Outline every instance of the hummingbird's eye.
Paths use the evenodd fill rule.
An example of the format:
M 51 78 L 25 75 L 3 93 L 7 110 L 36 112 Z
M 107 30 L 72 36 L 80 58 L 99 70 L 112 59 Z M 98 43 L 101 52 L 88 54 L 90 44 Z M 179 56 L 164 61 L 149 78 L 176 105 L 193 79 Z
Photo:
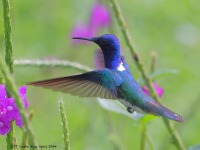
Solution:
M 101 41 L 101 45 L 105 45 L 106 41 L 105 43 L 105 39 L 102 38 Z

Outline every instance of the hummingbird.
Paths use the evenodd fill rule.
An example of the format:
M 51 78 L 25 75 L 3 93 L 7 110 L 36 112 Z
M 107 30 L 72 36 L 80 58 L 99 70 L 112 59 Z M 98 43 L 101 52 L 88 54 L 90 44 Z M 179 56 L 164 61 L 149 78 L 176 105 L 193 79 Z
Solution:
M 84 73 L 80 74 L 62 77 L 51 79 L 33 82 L 28 83 L 28 85 L 31 85 L 51 89 L 55 91 L 58 91 L 75 95 L 82 97 L 98 97 L 108 99 L 117 100 L 123 104 L 127 109 L 128 113 L 132 113 L 135 111 L 141 113 L 148 113 L 153 115 L 160 116 L 179 122 L 183 122 L 183 118 L 179 115 L 173 112 L 158 102 L 154 100 L 149 96 L 145 94 L 139 85 L 135 80 L 123 56 L 120 55 L 120 43 L 118 39 L 115 35 L 111 34 L 105 34 L 100 36 L 91 38 L 79 37 L 74 37 L 71 39 L 87 40 L 95 43 L 99 46 L 102 51 L 104 59 L 105 68 Z

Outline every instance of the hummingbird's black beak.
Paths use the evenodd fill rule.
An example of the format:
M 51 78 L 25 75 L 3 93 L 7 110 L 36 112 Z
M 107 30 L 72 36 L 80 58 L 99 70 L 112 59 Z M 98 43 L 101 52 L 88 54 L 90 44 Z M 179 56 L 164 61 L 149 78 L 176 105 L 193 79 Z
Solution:
M 98 38 L 93 37 L 95 38 L 90 38 L 78 37 L 74 37 L 71 39 L 76 39 L 90 41 L 96 43 L 97 43 Z
M 94 41 L 92 39 L 94 38 L 90 38 L 78 37 L 74 37 L 71 39 L 77 39 L 81 40 Z

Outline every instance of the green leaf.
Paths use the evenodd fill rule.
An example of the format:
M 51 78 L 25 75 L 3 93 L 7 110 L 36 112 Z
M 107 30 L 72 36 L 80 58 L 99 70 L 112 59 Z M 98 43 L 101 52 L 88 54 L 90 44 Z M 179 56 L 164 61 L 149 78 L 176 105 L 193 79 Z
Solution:
M 159 117 L 155 116 L 152 115 L 147 114 L 139 120 L 139 124 L 146 124 Z
M 171 75 L 177 74 L 179 71 L 174 69 L 161 69 L 163 70 L 159 70 L 154 72 L 150 74 L 150 78 L 151 80 L 155 80 L 159 78 L 165 77 Z M 140 85 L 144 85 L 144 80 L 141 78 L 140 78 L 137 80 Z
M 150 76 L 150 78 L 153 80 L 163 77 L 175 74 L 176 74 L 180 71 L 173 69 L 162 69 L 164 70 L 160 70 L 153 72 Z
M 70 150 L 70 144 L 69 135 L 69 131 L 67 119 L 65 110 L 64 105 L 64 103 L 62 97 L 61 97 L 58 102 L 59 106 L 59 110 L 62 122 L 63 129 L 63 133 L 65 148 L 65 150 Z

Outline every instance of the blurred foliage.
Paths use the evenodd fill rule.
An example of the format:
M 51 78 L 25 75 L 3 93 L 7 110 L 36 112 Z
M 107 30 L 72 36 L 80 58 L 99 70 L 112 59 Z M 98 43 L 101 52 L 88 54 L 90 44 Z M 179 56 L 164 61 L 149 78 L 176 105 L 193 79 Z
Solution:
M 184 116 L 188 116 L 183 124 L 177 123 L 176 125 L 184 142 L 187 147 L 198 144 L 200 138 L 199 119 L 200 115 L 198 105 L 194 108 L 192 104 L 199 100 L 200 96 L 199 90 L 200 88 L 200 67 L 199 63 L 200 51 L 200 22 L 199 18 L 200 10 L 200 1 L 196 0 L 171 1 L 169 0 L 154 0 L 130 1 L 119 1 L 138 50 L 141 56 L 146 69 L 149 69 L 151 59 L 150 55 L 152 50 L 158 52 L 157 65 L 157 70 L 168 69 L 172 69 L 180 71 L 176 74 L 157 79 L 158 84 L 164 88 L 165 92 L 163 100 L 164 105 Z M 63 142 L 62 131 L 58 107 L 58 98 L 62 95 L 67 109 L 71 149 L 77 150 L 82 149 L 93 149 L 98 150 L 107 149 L 111 150 L 118 149 L 140 149 L 141 129 L 136 122 L 127 117 L 113 113 L 102 108 L 95 99 L 80 98 L 39 88 L 29 87 L 27 92 L 30 103 L 30 110 L 34 111 L 32 123 L 36 137 L 40 145 L 56 145 L 58 149 L 63 148 Z M 65 59 L 82 63 L 94 68 L 93 54 L 97 46 L 93 44 L 85 45 L 71 45 L 69 33 L 74 25 L 79 22 L 86 22 L 92 5 L 95 1 L 90 0 L 82 1 L 50 0 L 46 1 L 36 0 L 33 1 L 22 0 L 18 1 L 11 1 L 12 11 L 13 40 L 14 58 L 32 58 Z M 15 74 L 16 80 L 19 86 L 23 85 L 26 81 L 31 81 L 80 73 L 72 69 L 67 69 L 59 68 L 55 69 L 35 68 L 25 68 L 15 68 Z M 158 149 L 175 150 L 174 146 L 170 144 L 170 136 L 162 122 L 161 118 L 158 117 L 148 125 L 148 132 L 152 139 L 154 146 Z M 140 76 L 130 55 L 115 19 L 113 17 L 113 23 L 112 32 L 119 37 L 124 54 L 135 78 L 139 78 Z M 0 54 L 4 55 L 4 46 L 3 23 L 4 22 L 0 21 Z M 5 137 L 0 136 L 0 149 L 5 149 Z M 16 129 L 18 141 L 22 138 L 22 133 L 20 129 Z M 101 32 L 101 34 L 110 32 L 109 29 Z M 2 19 L 2 7 L 0 7 L 0 16 Z

